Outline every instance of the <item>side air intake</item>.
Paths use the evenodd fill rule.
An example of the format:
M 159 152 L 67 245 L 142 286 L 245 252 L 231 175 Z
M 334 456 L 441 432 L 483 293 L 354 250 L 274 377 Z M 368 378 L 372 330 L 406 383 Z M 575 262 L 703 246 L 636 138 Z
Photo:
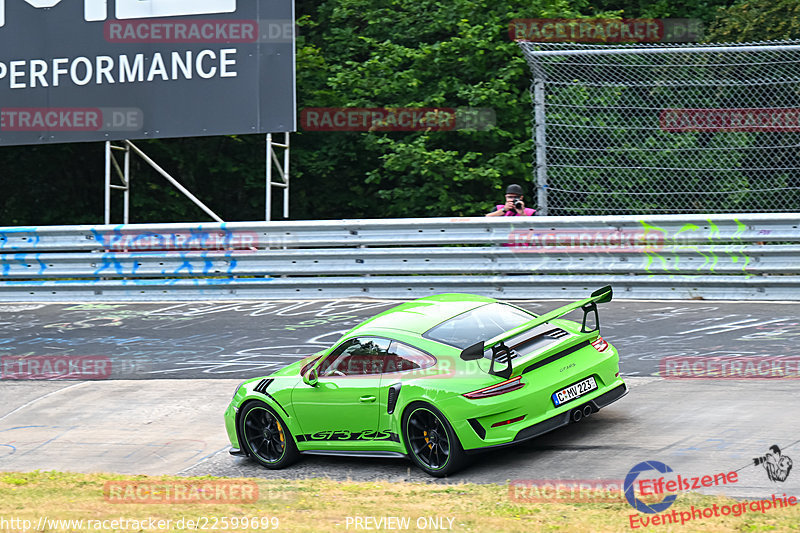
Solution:
M 396 406 L 402 384 L 397 382 L 388 389 L 387 410 L 388 414 L 393 414 Z

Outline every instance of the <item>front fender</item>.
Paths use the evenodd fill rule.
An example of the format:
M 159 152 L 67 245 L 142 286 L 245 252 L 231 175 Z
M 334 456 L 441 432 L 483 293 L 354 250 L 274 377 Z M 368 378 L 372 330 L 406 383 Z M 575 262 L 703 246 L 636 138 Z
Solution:
M 300 431 L 298 420 L 291 406 L 290 398 L 292 390 L 300 380 L 296 377 L 288 378 L 273 378 L 267 388 L 263 387 L 264 378 L 247 382 L 238 389 L 225 413 L 226 431 L 233 447 L 241 449 L 241 437 L 239 433 L 239 419 L 242 409 L 247 403 L 255 401 L 269 406 L 280 416 L 296 443 L 296 436 Z

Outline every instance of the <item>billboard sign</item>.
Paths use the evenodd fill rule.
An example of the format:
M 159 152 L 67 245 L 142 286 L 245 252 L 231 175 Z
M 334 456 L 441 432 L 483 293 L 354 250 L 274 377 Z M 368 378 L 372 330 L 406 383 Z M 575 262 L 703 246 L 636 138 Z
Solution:
M 0 0 L 0 145 L 10 145 L 296 131 L 293 0 Z

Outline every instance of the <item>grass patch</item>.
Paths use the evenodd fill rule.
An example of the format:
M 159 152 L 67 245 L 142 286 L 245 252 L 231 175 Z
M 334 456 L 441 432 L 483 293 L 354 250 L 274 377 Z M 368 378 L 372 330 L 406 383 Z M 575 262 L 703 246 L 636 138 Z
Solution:
M 628 517 L 635 512 L 627 503 L 521 503 L 510 500 L 507 485 L 397 483 L 393 482 L 338 482 L 327 479 L 279 480 L 160 476 L 154 477 L 34 471 L 30 473 L 0 473 L 0 531 L 21 531 L 23 526 L 8 520 L 30 521 L 32 531 L 183 531 L 190 529 L 213 531 L 258 531 L 271 530 L 301 532 L 387 531 L 394 530 L 429 531 L 502 532 L 562 531 L 577 532 L 631 531 Z M 800 531 L 800 506 L 761 512 L 749 511 L 739 516 L 719 516 L 678 524 L 649 527 L 646 531 L 705 531 L 709 532 Z M 676 503 L 664 514 L 695 508 L 738 504 L 735 500 L 689 493 L 680 495 Z M 255 496 L 249 490 L 214 493 L 214 488 L 224 484 L 257 489 Z M 385 517 L 398 517 L 409 522 L 399 522 L 376 522 Z M 54 520 L 83 520 L 83 524 L 56 524 Z M 375 519 L 358 528 L 354 517 Z M 196 490 L 200 486 L 204 491 L 205 502 L 199 502 Z M 256 518 L 245 526 L 241 520 L 245 517 Z M 237 497 L 251 495 L 249 501 Z M 46 516 L 50 523 L 38 522 Z M 128 520 L 113 525 L 112 520 Z M 189 486 L 189 492 L 177 490 Z

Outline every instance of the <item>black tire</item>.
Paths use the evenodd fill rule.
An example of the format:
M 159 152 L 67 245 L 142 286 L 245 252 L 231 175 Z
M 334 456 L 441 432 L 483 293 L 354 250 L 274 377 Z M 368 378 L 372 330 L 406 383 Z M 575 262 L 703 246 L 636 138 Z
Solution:
M 416 465 L 428 474 L 434 477 L 444 477 L 461 469 L 466 464 L 466 455 L 454 431 L 444 415 L 437 408 L 425 403 L 414 403 L 407 407 L 402 418 L 402 433 L 405 445 L 409 456 Z
M 238 419 L 240 443 L 245 453 L 261 465 L 271 469 L 282 469 L 294 463 L 300 456 L 290 431 L 278 414 L 267 404 L 260 402 L 252 402 L 245 405 Z

